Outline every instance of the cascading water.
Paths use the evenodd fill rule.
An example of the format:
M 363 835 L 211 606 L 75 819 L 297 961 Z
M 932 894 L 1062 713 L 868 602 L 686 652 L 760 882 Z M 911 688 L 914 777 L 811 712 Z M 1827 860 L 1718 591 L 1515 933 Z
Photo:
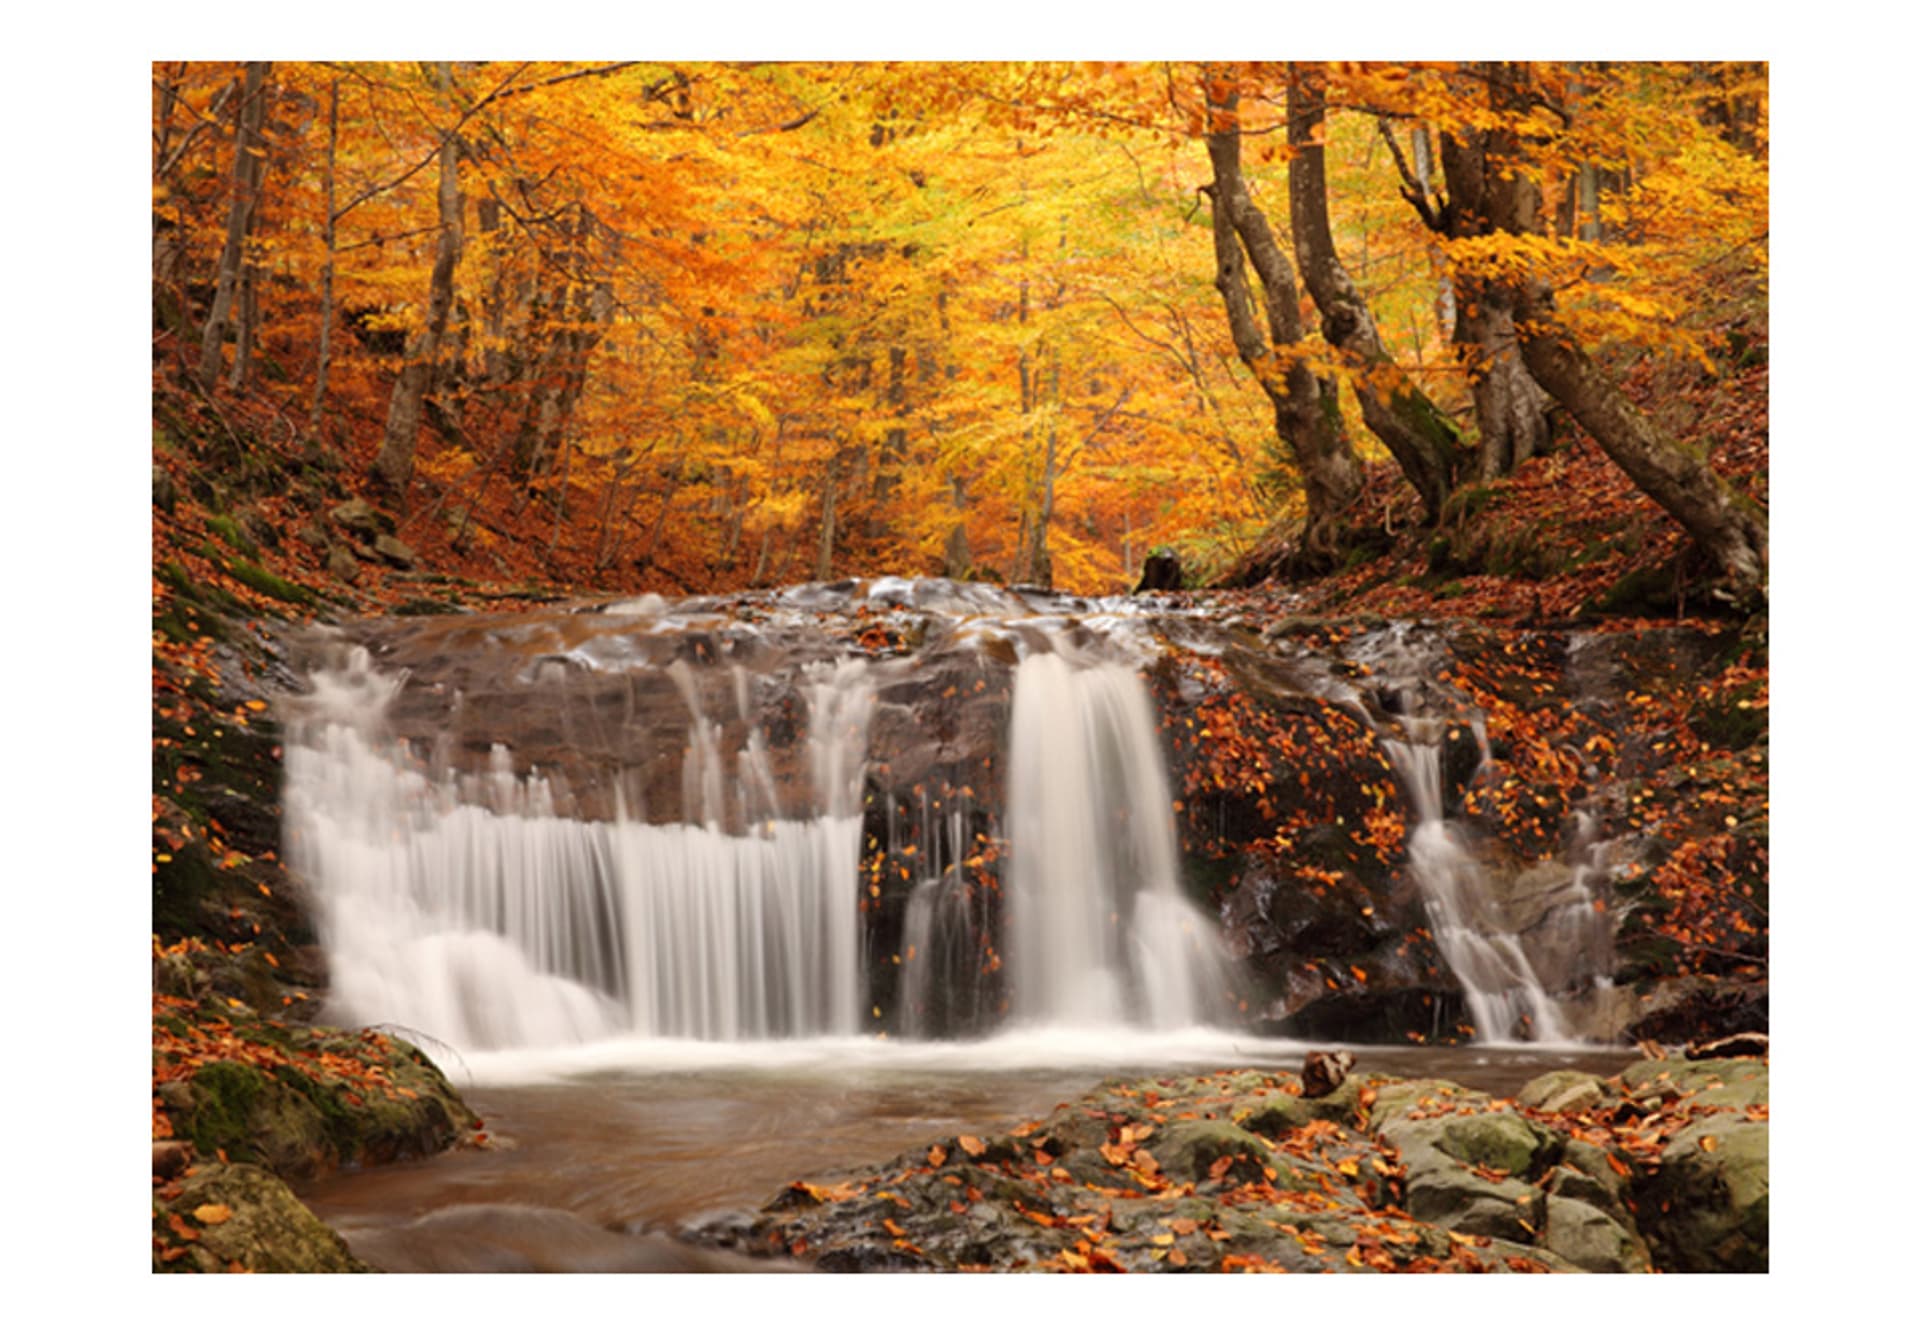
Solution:
M 1109 1025 L 1122 1018 L 1157 1029 L 1203 1024 L 1223 1017 L 1227 992 L 1226 965 L 1215 926 L 1181 895 L 1172 801 L 1150 701 L 1135 671 L 1113 661 L 1075 667 L 1058 651 L 1027 655 L 1015 676 L 1008 803 L 1011 856 L 1009 903 L 1013 1013 L 1025 1022 L 1081 1026 Z
M 1406 741 L 1387 739 L 1382 742 L 1410 790 L 1416 821 L 1408 840 L 1409 866 L 1422 891 L 1436 945 L 1461 984 L 1477 1032 L 1490 1041 L 1502 1041 L 1523 1030 L 1523 1019 L 1537 1040 L 1556 1043 L 1567 1038 L 1558 1018 L 1558 1007 L 1540 981 L 1519 938 L 1492 919 L 1493 902 L 1481 864 L 1445 819 L 1442 791 L 1441 749 L 1436 736 Z M 1442 725 L 1428 721 L 1427 727 L 1408 726 L 1413 733 L 1437 731 Z
M 624 1034 L 728 1040 L 855 1032 L 858 1024 L 858 927 L 850 887 L 857 880 L 864 731 L 871 694 L 857 661 L 818 671 L 810 683 L 811 755 L 820 812 L 809 819 L 776 819 L 770 777 L 757 739 L 742 752 L 735 813 L 763 817 L 741 833 L 729 833 L 718 727 L 707 718 L 694 675 L 670 669 L 691 713 L 684 767 L 688 822 L 654 826 L 625 817 L 592 821 L 557 813 L 552 781 L 535 774 L 517 778 L 507 748 L 494 746 L 490 774 L 428 776 L 382 730 L 383 717 L 402 682 L 375 669 L 363 648 L 336 669 L 319 671 L 287 752 L 289 841 L 295 867 L 318 892 L 334 1009 L 353 1022 L 397 1021 L 464 1048 L 566 1045 Z
M 1381 743 L 1409 792 L 1414 820 L 1407 842 L 1409 869 L 1422 894 L 1435 944 L 1460 984 L 1478 1037 L 1493 1044 L 1518 1039 L 1550 1043 L 1572 1042 L 1578 1032 L 1567 999 L 1573 991 L 1603 992 L 1611 986 L 1604 967 L 1611 953 L 1608 921 L 1595 911 L 1590 889 L 1591 819 L 1583 815 L 1575 867 L 1565 875 L 1510 876 L 1501 882 L 1477 856 L 1464 832 L 1447 819 L 1444 781 L 1445 739 L 1450 729 L 1430 652 L 1410 643 L 1406 626 L 1385 631 L 1362 655 L 1376 668 L 1387 668 L 1380 685 L 1397 700 L 1401 737 L 1382 736 Z M 1470 725 L 1484 766 L 1488 748 L 1483 724 L 1476 716 Z
M 588 613 L 395 625 L 366 636 L 394 661 L 379 668 L 365 646 L 332 651 L 290 713 L 287 796 L 290 853 L 319 898 L 335 1016 L 351 1022 L 397 1022 L 468 1049 L 547 1047 L 622 1037 L 738 1040 L 858 1034 L 889 1005 L 897 1037 L 945 1037 L 985 1031 L 1003 1016 L 1025 1025 L 1179 1028 L 1223 1018 L 1228 981 L 1216 927 L 1181 895 L 1170 793 L 1152 707 L 1127 648 L 1036 597 L 961 586 L 879 581 L 857 593 L 815 586 L 774 595 L 756 623 L 650 597 Z M 947 751 L 897 699 L 920 681 L 901 664 L 847 655 L 846 623 L 822 633 L 818 622 L 921 601 L 941 625 L 925 657 L 947 664 L 948 694 L 981 699 L 1012 737 L 1002 771 L 977 746 Z M 880 772 L 917 753 L 911 812 L 900 818 L 888 785 L 870 786 L 870 735 L 882 691 L 894 698 Z M 990 793 L 928 788 L 942 766 L 963 768 Z M 884 795 L 885 832 L 865 838 L 875 880 L 863 881 L 863 837 Z M 1005 898 L 979 870 L 1005 845 Z
M 1212 914 L 1186 897 L 1158 715 L 1138 666 L 1172 640 L 1204 656 L 1219 645 L 1174 616 L 1149 621 L 1136 608 L 941 582 L 880 581 L 670 603 L 653 596 L 599 608 L 364 624 L 323 645 L 309 694 L 288 702 L 286 806 L 289 856 L 316 896 L 335 1020 L 401 1024 L 468 1051 L 562 1047 L 614 1039 L 952 1038 L 1125 1028 L 1173 1034 L 1234 1023 L 1249 993 Z M 1607 918 L 1591 910 L 1588 862 L 1526 885 L 1490 881 L 1444 813 L 1435 663 L 1396 630 L 1379 637 L 1377 661 L 1398 672 L 1393 706 L 1368 701 L 1314 649 L 1276 644 L 1288 690 L 1372 717 L 1413 798 L 1409 859 L 1437 943 L 1459 979 L 1484 1039 L 1566 1037 L 1567 997 L 1603 977 Z

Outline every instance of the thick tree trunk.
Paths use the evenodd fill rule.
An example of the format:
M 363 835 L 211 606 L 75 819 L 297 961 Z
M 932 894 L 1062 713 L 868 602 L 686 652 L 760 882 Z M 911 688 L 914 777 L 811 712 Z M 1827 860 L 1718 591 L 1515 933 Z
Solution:
M 1698 452 L 1670 437 L 1628 400 L 1611 378 L 1595 364 L 1556 317 L 1547 285 L 1535 278 L 1507 284 L 1525 363 L 1535 379 L 1558 400 L 1637 486 L 1678 521 L 1723 574 L 1736 595 L 1764 594 L 1767 558 L 1767 519 L 1753 502 L 1733 490 Z M 1540 203 L 1537 188 L 1521 172 L 1503 173 L 1489 184 L 1492 221 L 1502 230 L 1520 236 L 1535 231 Z M 1490 86 L 1496 111 L 1525 112 L 1533 101 L 1530 75 L 1524 64 L 1496 66 Z M 1517 146 L 1505 132 L 1496 132 L 1491 151 L 1510 158 Z
M 1339 260 L 1330 227 L 1325 168 L 1325 73 L 1316 67 L 1289 65 L 1288 82 L 1289 191 L 1291 230 L 1295 253 L 1307 287 L 1320 311 L 1323 336 L 1356 364 L 1353 384 L 1366 426 L 1381 439 L 1426 506 L 1429 520 L 1437 522 L 1456 475 L 1459 431 L 1451 419 L 1420 390 L 1386 351 L 1365 300 Z
M 1528 371 L 1522 359 L 1511 307 L 1484 291 L 1461 310 L 1455 331 L 1456 350 L 1466 363 L 1480 436 L 1476 473 L 1483 482 L 1510 475 L 1528 459 L 1547 450 L 1551 439 L 1545 411 L 1550 398 Z
M 227 235 L 217 271 L 215 296 L 203 331 L 198 378 L 210 390 L 220 378 L 223 345 L 229 333 L 236 296 L 240 287 L 246 243 L 264 173 L 264 155 L 261 149 L 261 128 L 264 120 L 265 100 L 264 86 L 270 62 L 246 62 L 242 96 L 236 111 L 236 136 Z
M 433 374 L 453 303 L 453 279 L 461 248 L 461 206 L 458 177 L 459 141 L 450 129 L 443 137 L 439 151 L 439 232 L 430 279 L 427 324 L 413 345 L 392 394 L 383 442 L 370 471 L 374 484 L 397 495 L 404 493 L 413 471 L 415 444 L 422 414 L 422 403 Z M 437 81 L 443 94 L 451 94 L 452 78 L 449 61 L 436 62 Z
M 1253 204 L 1241 172 L 1236 92 L 1208 108 L 1214 119 L 1207 142 L 1215 179 L 1206 189 L 1212 201 L 1217 290 L 1222 294 L 1236 351 L 1274 405 L 1277 434 L 1287 447 L 1300 474 L 1307 501 L 1306 523 L 1298 548 L 1303 568 L 1328 567 L 1338 554 L 1343 518 L 1359 494 L 1363 474 L 1345 430 L 1334 383 L 1314 375 L 1307 361 L 1298 296 L 1292 268 L 1260 210 Z M 1264 331 L 1257 316 L 1247 270 L 1250 265 L 1261 282 L 1266 318 Z
M 1457 318 L 1452 334 L 1456 355 L 1466 367 L 1480 433 L 1480 455 L 1476 471 L 1483 481 L 1506 476 L 1550 445 L 1550 430 L 1546 417 L 1549 396 L 1533 378 L 1522 359 L 1509 294 L 1470 275 L 1458 277 Z M 1449 200 L 1442 214 L 1444 230 L 1453 239 L 1489 235 L 1493 229 L 1488 200 L 1487 133 L 1482 129 L 1443 136 L 1440 158 Z
M 334 320 L 334 287 L 337 246 L 337 220 L 335 208 L 339 97 L 339 78 L 329 84 L 328 135 L 324 172 L 324 211 L 323 238 L 325 257 L 322 274 L 318 346 L 314 393 L 310 416 L 310 430 L 318 436 L 323 424 L 331 362 L 331 339 Z

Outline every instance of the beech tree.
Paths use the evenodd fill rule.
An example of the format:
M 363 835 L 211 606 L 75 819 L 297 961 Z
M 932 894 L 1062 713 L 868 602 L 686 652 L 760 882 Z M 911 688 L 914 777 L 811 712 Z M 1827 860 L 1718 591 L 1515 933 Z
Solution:
M 1438 521 L 1458 469 L 1460 429 L 1413 381 L 1385 349 L 1368 305 L 1339 258 L 1329 218 L 1325 161 L 1326 107 L 1326 72 L 1322 67 L 1290 64 L 1287 68 L 1287 141 L 1291 151 L 1288 172 L 1292 240 L 1302 274 L 1320 315 L 1322 332 L 1328 343 L 1345 353 L 1365 424 L 1383 443 L 1425 504 L 1429 521 Z
M 1347 433 L 1334 379 L 1316 372 L 1307 346 L 1293 267 L 1248 190 L 1241 167 L 1240 94 L 1232 75 L 1209 73 L 1207 92 L 1207 148 L 1215 179 L 1205 190 L 1212 203 L 1216 287 L 1224 301 L 1235 350 L 1273 406 L 1277 434 L 1287 447 L 1301 476 L 1306 500 L 1306 522 L 1297 550 L 1304 569 L 1329 566 L 1339 554 L 1342 518 L 1360 493 L 1361 467 Z M 1247 274 L 1249 266 L 1258 278 L 1265 323 L 1262 327 Z
M 1532 376 L 1555 397 L 1635 483 L 1683 526 L 1724 576 L 1734 596 L 1765 595 L 1767 532 L 1765 516 L 1753 502 L 1734 491 L 1696 449 L 1676 440 L 1630 402 L 1614 380 L 1601 369 L 1559 317 L 1550 285 L 1537 273 L 1523 269 L 1495 285 L 1511 305 L 1521 351 Z M 1524 239 L 1540 229 L 1541 189 L 1526 167 L 1525 151 L 1529 121 L 1546 105 L 1525 63 L 1502 63 L 1487 67 L 1488 102 L 1502 120 L 1489 134 L 1488 159 L 1499 162 L 1487 190 L 1492 223 L 1506 234 Z
M 423 400 L 435 371 L 453 302 L 453 282 L 462 242 L 461 205 L 459 175 L 460 142 L 453 127 L 441 133 L 438 151 L 438 191 L 439 231 L 429 283 L 426 322 L 407 348 L 407 359 L 392 391 L 384 434 L 370 474 L 376 486 L 397 494 L 404 493 L 413 471 L 415 442 L 421 421 Z M 450 62 L 440 61 L 434 64 L 435 84 L 443 97 L 443 114 L 450 114 L 454 83 Z
M 245 329 L 237 343 L 232 382 L 234 388 L 244 379 L 246 341 L 252 337 L 253 322 L 248 306 L 255 298 L 246 251 L 264 179 L 265 157 L 262 136 L 266 99 L 266 80 L 270 62 L 249 61 L 245 65 L 244 86 L 235 110 L 236 127 L 226 239 L 218 264 L 214 297 L 203 330 L 198 376 L 202 384 L 210 389 L 220 376 L 225 341 L 231 332 L 236 301 L 247 315 Z

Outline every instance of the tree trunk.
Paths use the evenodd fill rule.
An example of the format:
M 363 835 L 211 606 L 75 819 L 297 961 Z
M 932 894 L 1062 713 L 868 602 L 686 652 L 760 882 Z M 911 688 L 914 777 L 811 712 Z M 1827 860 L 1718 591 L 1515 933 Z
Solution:
M 837 457 L 829 461 L 822 486 L 822 515 L 815 570 L 815 579 L 822 582 L 831 580 L 833 551 L 836 535 L 836 495 L 840 462 Z
M 1450 418 L 1427 397 L 1386 352 L 1368 307 L 1337 255 L 1330 227 L 1325 170 L 1325 72 L 1317 67 L 1288 65 L 1289 198 L 1292 239 L 1304 281 L 1320 313 L 1323 336 L 1357 365 L 1353 383 L 1366 425 L 1383 442 L 1428 509 L 1428 521 L 1437 521 L 1455 477 L 1459 431 Z
M 1642 491 L 1674 517 L 1716 565 L 1736 595 L 1765 594 L 1768 528 L 1762 510 L 1727 484 L 1698 452 L 1670 437 L 1634 406 L 1558 321 L 1546 283 L 1530 278 L 1507 284 L 1525 363 L 1535 379 L 1562 404 Z M 1493 179 L 1489 191 L 1492 220 L 1503 231 L 1522 236 L 1537 229 L 1539 190 L 1521 172 L 1510 172 Z M 1533 102 L 1530 73 L 1525 65 L 1500 65 L 1489 82 L 1495 111 L 1525 113 Z M 1519 144 L 1511 132 L 1495 131 L 1489 151 L 1511 161 Z
M 270 62 L 246 62 L 243 93 L 236 111 L 236 136 L 227 235 L 217 271 L 215 295 L 203 333 L 198 377 L 202 385 L 211 390 L 219 378 L 222 361 L 222 347 L 227 335 L 240 282 L 248 233 L 255 211 L 254 206 L 263 181 L 264 159 L 260 144 L 265 105 L 264 85 Z
M 424 395 L 431 380 L 453 303 L 453 279 L 461 248 L 461 211 L 458 176 L 459 142 L 451 128 L 443 135 L 439 150 L 439 234 L 430 281 L 427 323 L 411 349 L 394 389 L 381 448 L 371 468 L 371 478 L 375 486 L 400 496 L 410 481 Z M 444 96 L 453 90 L 450 62 L 436 62 L 437 81 Z
M 1236 351 L 1274 405 L 1277 434 L 1289 449 L 1305 490 L 1308 512 L 1297 557 L 1302 570 L 1329 567 L 1337 556 L 1344 517 L 1359 494 L 1363 474 L 1348 438 L 1333 382 L 1315 376 L 1307 363 L 1297 289 L 1291 265 L 1278 245 L 1264 216 L 1251 200 L 1241 172 L 1236 91 L 1208 107 L 1212 118 L 1207 143 L 1215 179 L 1205 190 L 1212 202 L 1217 288 L 1224 301 Z M 1267 321 L 1263 332 L 1246 272 L 1249 264 L 1260 279 Z
M 949 477 L 953 507 L 962 517 L 956 520 L 949 532 L 945 547 L 943 569 L 945 577 L 956 580 L 970 578 L 974 565 L 964 515 L 969 505 L 965 479 L 957 475 Z
M 1467 369 L 1480 435 L 1479 477 L 1486 481 L 1509 475 L 1532 456 L 1546 451 L 1551 439 L 1546 413 L 1549 397 L 1524 365 L 1515 328 L 1512 300 L 1506 292 L 1469 274 L 1457 276 L 1457 317 L 1453 332 L 1455 352 Z M 1449 200 L 1442 214 L 1445 234 L 1454 239 L 1489 235 L 1493 229 L 1488 198 L 1487 133 L 1481 129 L 1443 136 L 1440 157 Z
M 329 84 L 328 135 L 324 172 L 324 212 L 323 235 L 325 258 L 322 273 L 319 332 L 314 394 L 310 415 L 310 430 L 317 436 L 322 428 L 330 370 L 332 329 L 334 321 L 334 286 L 337 245 L 337 220 L 335 208 L 339 97 L 339 78 Z

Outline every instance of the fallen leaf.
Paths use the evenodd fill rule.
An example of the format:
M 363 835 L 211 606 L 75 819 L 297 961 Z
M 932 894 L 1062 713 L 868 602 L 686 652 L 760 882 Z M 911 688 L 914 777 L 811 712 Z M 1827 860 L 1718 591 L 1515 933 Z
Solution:
M 193 1217 L 203 1224 L 216 1224 L 228 1221 L 232 1215 L 230 1207 L 224 1204 L 210 1203 L 198 1207 L 193 1210 Z

